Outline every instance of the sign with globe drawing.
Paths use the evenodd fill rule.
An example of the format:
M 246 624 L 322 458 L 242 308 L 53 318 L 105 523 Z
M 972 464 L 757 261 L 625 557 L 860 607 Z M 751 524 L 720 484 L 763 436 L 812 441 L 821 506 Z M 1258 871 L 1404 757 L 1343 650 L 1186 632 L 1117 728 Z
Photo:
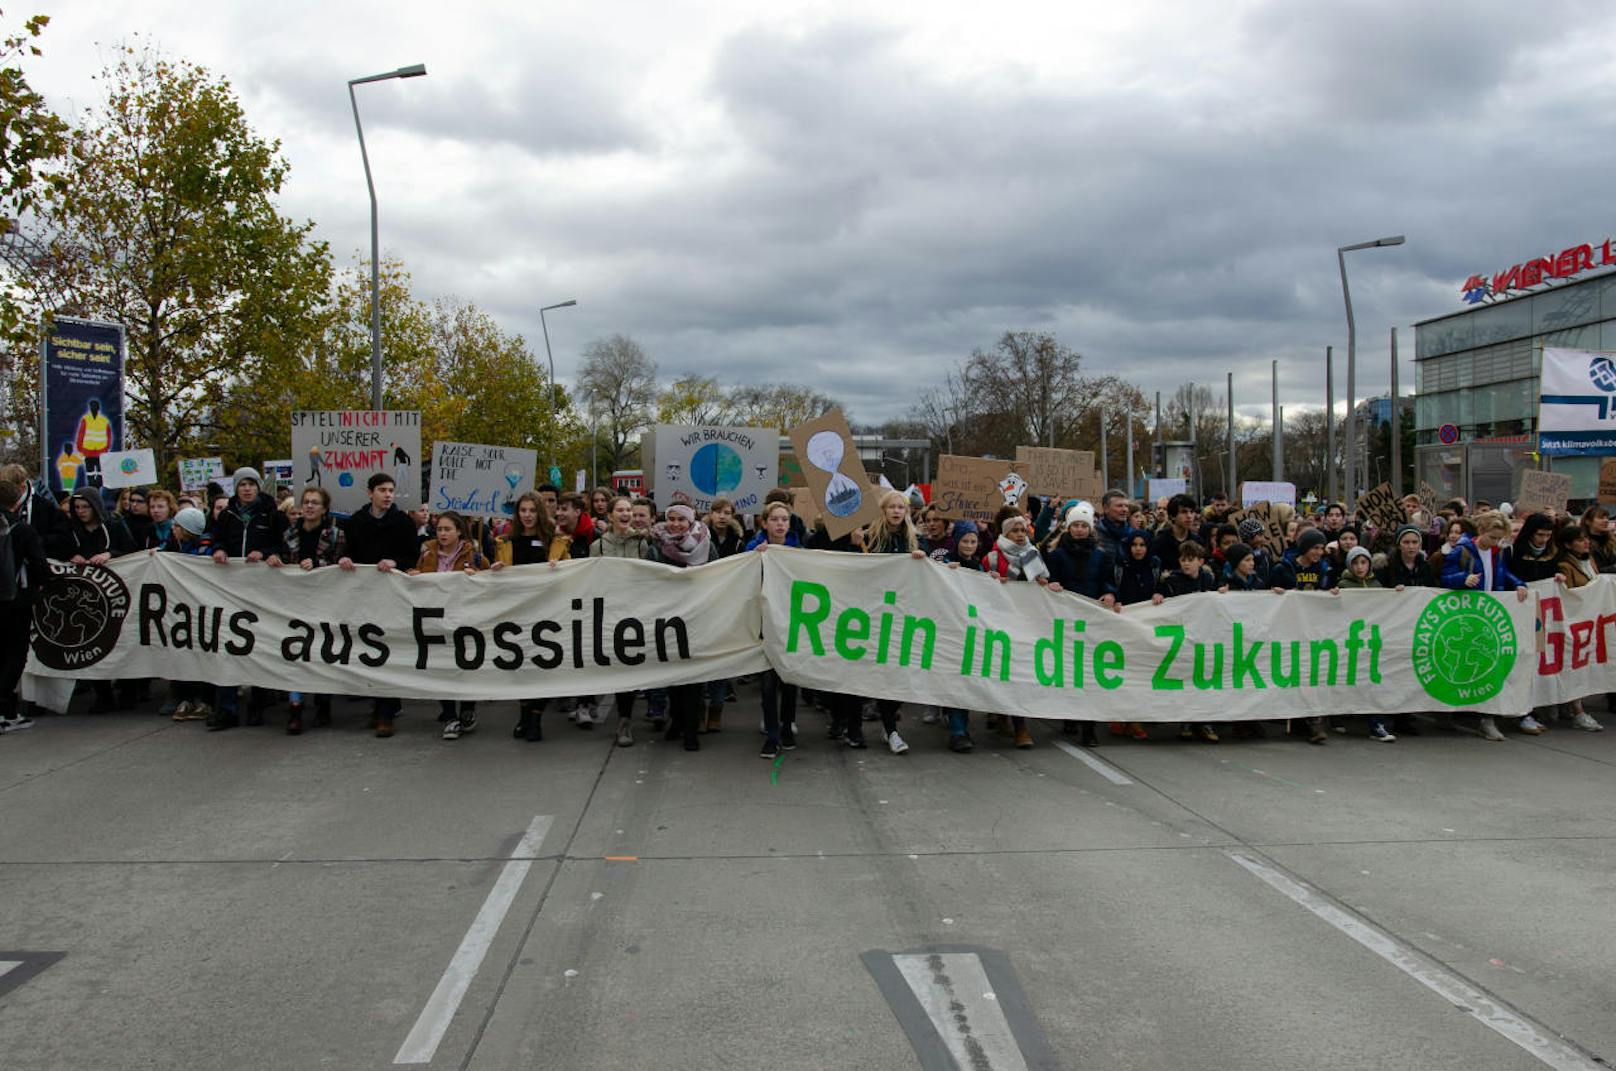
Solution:
M 715 498 L 724 497 L 734 503 L 737 514 L 755 513 L 761 508 L 765 494 L 776 485 L 779 453 L 779 430 L 772 428 L 666 425 L 656 425 L 652 472 L 648 472 L 660 508 L 685 500 L 700 514 L 709 510 Z

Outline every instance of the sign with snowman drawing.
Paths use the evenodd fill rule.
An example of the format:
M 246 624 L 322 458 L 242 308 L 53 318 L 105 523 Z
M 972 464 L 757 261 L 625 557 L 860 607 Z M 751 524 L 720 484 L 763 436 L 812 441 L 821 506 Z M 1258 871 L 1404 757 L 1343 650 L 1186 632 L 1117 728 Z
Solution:
M 790 434 L 793 447 L 829 535 L 834 539 L 880 520 L 879 500 L 884 491 L 870 485 L 852 440 L 850 430 L 840 410 L 832 410 L 820 417 L 793 428 Z M 803 517 L 810 524 L 813 518 Z
M 536 450 L 518 448 L 439 441 L 434 446 L 431 475 L 429 504 L 434 512 L 453 510 L 467 517 L 508 518 L 513 516 L 516 498 L 533 489 L 537 460 Z
M 654 428 L 654 445 L 649 472 L 660 507 L 679 502 L 688 504 L 701 516 L 710 510 L 715 499 L 721 497 L 731 500 L 738 515 L 760 512 L 765 494 L 777 484 L 779 432 L 777 428 L 659 425 Z

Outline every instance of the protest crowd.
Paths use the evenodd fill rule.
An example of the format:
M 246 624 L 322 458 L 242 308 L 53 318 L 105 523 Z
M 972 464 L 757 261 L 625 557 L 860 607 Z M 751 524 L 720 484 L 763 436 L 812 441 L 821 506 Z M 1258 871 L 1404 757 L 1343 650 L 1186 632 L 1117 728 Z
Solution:
M 885 491 L 877 522 L 832 539 L 820 516 L 799 516 L 790 489 L 771 490 L 757 514 L 739 517 L 731 501 L 718 497 L 704 516 L 679 500 L 660 508 L 649 499 L 598 488 L 585 495 L 546 485 L 518 497 L 508 520 L 476 521 L 452 511 L 402 510 L 393 477 L 380 471 L 368 479 L 368 506 L 339 517 L 325 488 L 266 488 L 258 470 L 243 467 L 212 493 L 177 495 L 161 488 L 124 489 L 110 509 L 99 486 L 51 499 L 19 464 L 0 467 L 0 630 L 0 732 L 18 732 L 35 724 L 17 692 L 28 655 L 31 597 L 47 580 L 47 559 L 94 565 L 132 554 L 174 554 L 302 571 L 373 566 L 380 573 L 475 573 L 589 558 L 638 558 L 678 570 L 780 547 L 928 559 L 939 568 L 978 571 L 1002 583 L 1032 583 L 1112 609 L 1210 592 L 1336 592 L 1356 588 L 1438 588 L 1526 594 L 1525 583 L 1546 580 L 1574 589 L 1616 569 L 1616 539 L 1608 510 L 1596 504 L 1577 515 L 1454 500 L 1439 506 L 1412 494 L 1399 503 L 1408 523 L 1379 525 L 1337 501 L 1309 513 L 1275 503 L 1262 519 L 1243 515 L 1221 494 L 1202 504 L 1186 493 L 1142 503 L 1113 488 L 1092 501 L 1040 496 L 1035 486 L 988 521 L 948 519 L 916 492 Z M 90 714 L 123 710 L 160 698 L 160 715 L 219 731 L 271 723 L 294 735 L 332 724 L 337 696 L 179 681 L 89 679 Z M 633 746 L 636 705 L 651 729 L 696 751 L 704 734 L 722 732 L 736 682 L 721 680 L 555 701 L 560 714 L 581 731 L 612 724 L 616 745 Z M 762 756 L 770 759 L 799 746 L 798 704 L 828 713 L 831 744 L 865 749 L 867 722 L 894 755 L 910 749 L 898 729 L 903 703 L 799 688 L 770 670 L 760 674 Z M 1460 714 L 1485 740 L 1502 741 L 1504 728 L 1536 736 L 1557 723 L 1595 733 L 1604 727 L 1577 701 L 1512 719 Z M 1291 717 L 1277 700 L 1268 719 L 1231 722 L 1226 729 L 1238 739 L 1284 730 L 1316 746 L 1358 729 L 1347 717 Z M 971 714 L 962 708 L 922 707 L 917 719 L 954 753 L 972 751 Z M 1454 715 L 1366 715 L 1368 738 L 1389 743 L 1432 727 L 1454 729 Z M 440 736 L 451 741 L 476 731 L 479 713 L 473 702 L 442 700 Z M 1022 749 L 1035 746 L 1028 718 L 1007 710 L 983 712 L 988 729 Z M 518 701 L 510 730 L 517 741 L 540 741 L 548 699 Z M 377 738 L 393 736 L 402 701 L 370 699 L 369 722 Z M 1085 747 L 1099 746 L 1101 726 L 1077 708 L 1059 729 Z M 1206 744 L 1220 743 L 1218 726 L 1185 722 L 1164 734 Z M 1107 722 L 1106 732 L 1143 741 L 1164 733 L 1138 722 Z

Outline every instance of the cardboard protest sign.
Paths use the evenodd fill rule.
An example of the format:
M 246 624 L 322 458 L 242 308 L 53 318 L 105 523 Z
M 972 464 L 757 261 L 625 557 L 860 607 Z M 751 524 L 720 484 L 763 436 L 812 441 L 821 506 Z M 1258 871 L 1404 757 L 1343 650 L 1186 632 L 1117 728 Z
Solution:
M 1018 446 L 1014 470 L 1026 481 L 1031 494 L 1064 499 L 1075 498 L 1097 501 L 1105 491 L 1096 467 L 1094 452 L 1045 447 Z
M 1280 481 L 1247 481 L 1240 485 L 1241 506 L 1249 506 L 1258 502 L 1288 504 L 1294 506 L 1296 501 L 1296 488 L 1293 483 Z
M 1435 515 L 1437 508 L 1437 491 L 1428 482 L 1421 480 L 1415 492 L 1420 500 L 1421 508 L 1425 513 L 1428 520 Z
M 379 471 L 392 477 L 396 487 L 395 504 L 407 511 L 420 503 L 420 411 L 343 410 L 339 411 L 293 411 L 292 416 L 292 453 L 306 485 L 323 486 L 331 494 L 333 510 L 351 513 L 368 503 L 368 480 Z
M 1372 521 L 1377 528 L 1391 530 L 1407 522 L 1407 517 L 1399 499 L 1393 495 L 1389 482 L 1384 482 L 1360 495 L 1357 500 L 1356 511 L 1360 522 L 1366 519 Z
M 880 519 L 879 499 L 880 493 L 870 488 L 845 418 L 838 408 L 792 429 L 789 436 L 813 496 L 815 511 L 823 516 L 827 532 L 833 540 Z
M 765 494 L 777 484 L 779 431 L 775 428 L 734 427 L 710 425 L 690 426 L 659 424 L 654 427 L 654 464 L 645 470 L 659 501 L 672 503 L 679 496 L 701 514 L 710 510 L 715 497 L 728 497 L 740 513 L 751 513 L 761 508 Z
M 468 517 L 496 518 L 514 516 L 515 500 L 533 488 L 537 461 L 537 452 L 529 449 L 440 441 L 434 445 L 431 473 L 429 502 L 434 512 L 454 510 Z
M 101 455 L 101 469 L 103 486 L 110 489 L 146 486 L 157 482 L 154 452 L 149 448 L 105 453 Z
M 1552 509 L 1557 514 L 1564 513 L 1572 488 L 1572 478 L 1570 474 L 1527 469 L 1522 471 L 1519 491 L 1515 504 L 1515 514 L 1522 517 L 1527 513 Z
M 1007 459 L 989 459 L 943 454 L 940 459 L 937 478 L 934 482 L 932 503 L 946 518 L 991 521 L 1006 502 L 999 485 L 1010 474 L 1012 463 Z
M 1285 527 L 1274 514 L 1271 504 L 1265 501 L 1252 503 L 1246 508 L 1230 514 L 1228 522 L 1238 527 L 1241 522 L 1249 518 L 1255 519 L 1263 525 L 1265 542 L 1268 548 L 1276 553 L 1282 551 L 1286 545 Z
M 1602 461 L 1600 469 L 1597 496 L 1597 500 L 1601 503 L 1616 503 L 1616 458 L 1607 458 Z
M 178 465 L 181 490 L 189 491 L 204 490 L 211 480 L 223 482 L 226 478 L 222 458 L 218 457 L 179 459 Z

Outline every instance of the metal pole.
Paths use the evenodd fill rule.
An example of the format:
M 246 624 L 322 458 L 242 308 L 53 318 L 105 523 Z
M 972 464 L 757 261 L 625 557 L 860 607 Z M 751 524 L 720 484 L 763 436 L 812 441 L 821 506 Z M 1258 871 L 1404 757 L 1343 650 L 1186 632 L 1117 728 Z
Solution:
M 1272 393 L 1271 406 L 1271 420 L 1272 442 L 1271 450 L 1272 472 L 1272 480 L 1276 482 L 1283 480 L 1281 424 L 1279 415 L 1277 359 L 1272 359 L 1271 364 L 1271 389 Z
M 1161 446 L 1162 441 L 1161 436 L 1162 415 L 1161 392 L 1157 391 L 1155 395 L 1155 421 L 1152 436 L 1152 456 L 1149 468 L 1152 473 L 1156 473 L 1158 464 L 1156 453 L 1162 452 L 1162 466 L 1164 470 L 1165 456 Z
M 1344 252 L 1338 249 L 1338 260 L 1348 327 L 1348 336 L 1345 433 L 1347 441 L 1345 453 L 1345 502 L 1350 511 L 1355 501 L 1357 450 L 1355 404 L 1355 323 L 1344 260 Z
M 1195 389 L 1193 383 L 1188 394 L 1189 403 L 1186 414 L 1189 426 L 1188 434 L 1191 453 L 1191 480 L 1194 496 L 1199 500 L 1202 494 L 1201 468 L 1197 445 L 1195 403 Z
M 1236 496 L 1237 473 L 1235 426 L 1235 411 L 1232 386 L 1233 382 L 1232 371 L 1226 374 L 1226 389 L 1228 405 L 1228 478 L 1226 494 L 1231 500 Z
M 1127 494 L 1131 499 L 1135 493 L 1135 475 L 1133 425 L 1133 414 L 1130 409 L 1127 415 L 1126 428 L 1126 462 Z
M 1397 330 L 1394 326 L 1391 330 L 1390 354 L 1391 364 L 1390 386 L 1391 390 L 1391 447 L 1390 452 L 1392 471 L 1391 485 L 1394 496 L 1400 498 L 1403 493 L 1403 473 L 1401 461 L 1400 408 Z
M 1336 461 L 1333 377 L 1333 347 L 1327 346 L 1326 351 L 1326 441 L 1327 449 L 1326 464 L 1328 499 L 1331 502 L 1339 501 L 1338 468 Z
M 1109 479 L 1109 473 L 1106 418 L 1106 414 L 1102 408 L 1100 415 L 1099 426 L 1101 491 L 1108 489 Z
M 383 375 L 379 286 L 379 245 L 378 204 L 359 114 L 353 82 L 349 82 L 350 99 L 362 156 L 370 204 L 371 268 L 371 295 L 372 299 L 371 320 L 372 349 L 371 370 L 371 409 L 380 411 L 383 407 Z
M 590 408 L 591 424 L 591 480 L 595 485 L 599 485 L 598 462 L 598 411 L 592 403 Z
M 1277 459 L 1275 465 L 1275 470 L 1279 479 L 1283 480 L 1284 474 L 1284 461 L 1283 456 L 1284 446 L 1283 423 L 1283 406 L 1278 406 L 1276 420 L 1278 428 L 1276 439 Z
M 549 416 L 550 458 L 550 468 L 556 467 L 556 457 L 555 382 L 554 366 L 544 313 L 547 309 L 541 308 L 541 329 L 544 338 L 549 368 L 549 379 L 546 392 L 548 401 Z

